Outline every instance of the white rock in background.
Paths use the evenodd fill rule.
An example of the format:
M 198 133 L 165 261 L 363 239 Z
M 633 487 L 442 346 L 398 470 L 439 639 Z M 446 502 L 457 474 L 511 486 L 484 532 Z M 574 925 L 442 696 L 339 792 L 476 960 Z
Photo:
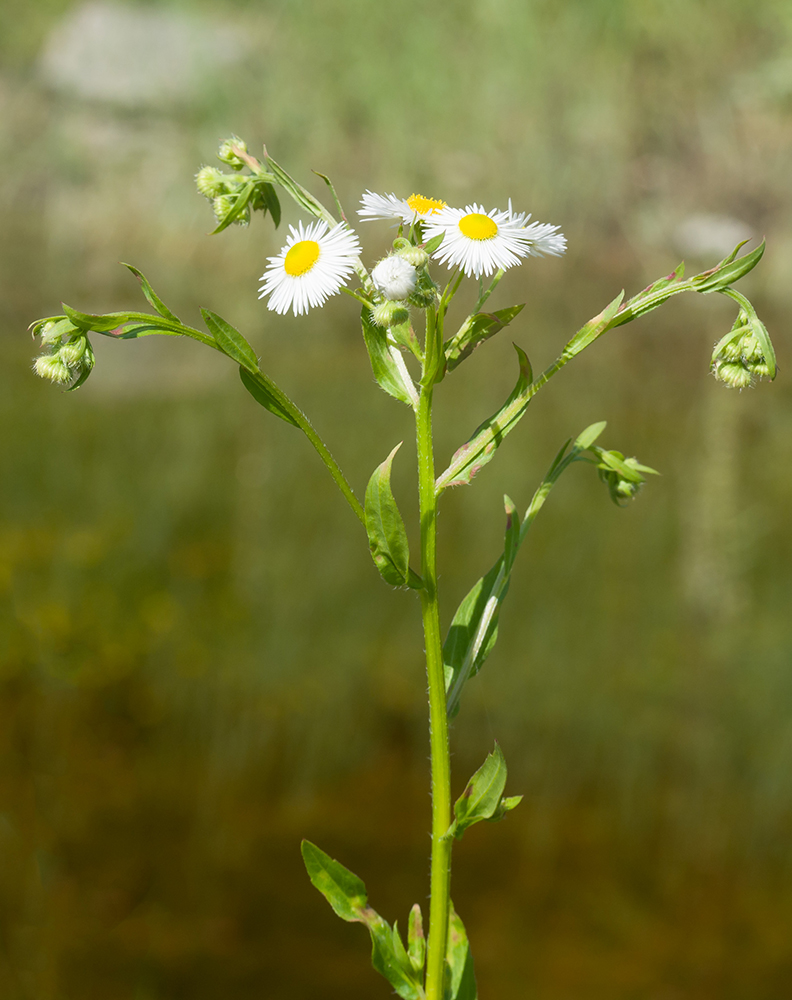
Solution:
M 732 251 L 737 244 L 744 240 L 751 239 L 755 235 L 749 225 L 738 219 L 727 216 L 712 214 L 696 214 L 685 219 L 675 227 L 673 234 L 673 244 L 684 256 L 701 257 L 716 256 L 722 258 Z
M 246 37 L 232 25 L 211 23 L 187 13 L 97 0 L 92 0 L 77 7 L 65 16 L 47 39 L 39 60 L 39 72 L 45 83 L 57 91 L 78 98 L 131 108 L 141 108 L 188 101 L 200 94 L 205 80 L 217 76 L 224 68 L 242 60 L 249 48 Z

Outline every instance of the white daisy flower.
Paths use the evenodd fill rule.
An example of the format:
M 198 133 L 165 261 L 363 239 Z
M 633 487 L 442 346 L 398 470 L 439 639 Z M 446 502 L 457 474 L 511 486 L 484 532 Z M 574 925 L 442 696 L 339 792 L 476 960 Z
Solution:
M 424 222 L 447 206 L 445 202 L 414 193 L 406 199 L 398 199 L 395 194 L 381 195 L 367 190 L 361 198 L 362 209 L 358 210 L 358 215 L 366 221 L 396 219 L 409 226 L 418 221 Z
M 562 254 L 566 247 L 566 240 L 558 231 L 559 227 L 548 224 L 535 223 L 525 225 L 530 215 L 513 213 L 510 201 L 508 211 L 492 210 L 488 212 L 476 204 L 466 206 L 465 210 L 446 207 L 425 223 L 424 236 L 427 241 L 441 234 L 445 238 L 433 257 L 450 267 L 459 267 L 469 276 L 489 275 L 500 269 L 506 269 L 519 263 L 521 258 L 529 255 Z
M 269 265 L 262 276 L 259 299 L 269 294 L 268 308 L 282 315 L 292 308 L 295 316 L 308 312 L 309 308 L 322 306 L 328 297 L 337 293 L 350 275 L 361 250 L 356 234 L 342 222 L 329 229 L 326 221 L 315 221 L 304 227 L 301 221 L 297 230 L 291 225 L 286 244 L 277 256 L 269 257 Z
M 415 291 L 417 280 L 417 272 L 414 266 L 398 255 L 390 255 L 378 263 L 371 272 L 371 277 L 375 286 L 387 300 L 404 300 Z

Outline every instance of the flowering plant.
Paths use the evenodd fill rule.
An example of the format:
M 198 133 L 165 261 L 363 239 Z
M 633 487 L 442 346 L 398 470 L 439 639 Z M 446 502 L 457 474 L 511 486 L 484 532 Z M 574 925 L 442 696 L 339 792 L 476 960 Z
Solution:
M 91 333 L 127 340 L 155 334 L 191 337 L 237 363 L 243 386 L 264 409 L 305 433 L 363 527 L 375 567 L 388 585 L 417 591 L 423 620 L 429 698 L 432 796 L 431 885 L 428 934 L 425 939 L 420 905 L 410 911 L 406 939 L 370 906 L 363 881 L 311 843 L 303 841 L 303 857 L 311 880 L 343 920 L 365 924 L 371 936 L 373 965 L 405 1000 L 474 1000 L 477 990 L 465 927 L 450 902 L 452 845 L 476 822 L 500 820 L 520 803 L 521 796 L 506 795 L 507 765 L 498 744 L 452 803 L 448 732 L 467 682 L 481 669 L 497 639 L 500 613 L 520 546 L 558 479 L 574 462 L 593 464 L 616 505 L 629 503 L 654 469 L 597 444 L 606 423 L 594 423 L 562 445 L 521 518 L 513 501 L 506 496 L 504 546 L 490 570 L 474 584 L 457 609 L 443 641 L 440 622 L 436 544 L 438 504 L 448 487 L 470 484 L 524 416 L 533 397 L 562 368 L 607 331 L 633 321 L 681 292 L 720 293 L 737 302 L 738 314 L 732 329 L 716 344 L 710 363 L 716 379 L 737 389 L 776 375 L 775 355 L 767 331 L 747 298 L 731 286 L 761 260 L 765 244 L 739 257 L 742 244 L 712 269 L 685 280 L 683 264 L 626 301 L 622 292 L 569 340 L 554 363 L 535 376 L 525 352 L 516 345 L 518 372 L 514 388 L 501 407 L 477 427 L 438 474 L 435 469 L 432 416 L 435 388 L 478 348 L 519 316 L 522 304 L 490 311 L 485 308 L 506 270 L 533 256 L 563 254 L 567 243 L 556 225 L 532 222 L 526 213 L 468 204 L 463 210 L 415 193 L 406 199 L 365 191 L 358 214 L 363 222 L 390 221 L 398 230 L 390 253 L 369 270 L 361 261 L 361 245 L 326 177 L 336 215 L 285 172 L 266 151 L 260 161 L 233 137 L 222 144 L 218 156 L 231 172 L 204 166 L 195 177 L 199 191 L 213 202 L 218 233 L 232 224 L 248 225 L 254 212 L 269 214 L 277 228 L 282 213 L 276 188 L 283 189 L 312 220 L 292 227 L 281 252 L 269 258 L 259 291 L 272 311 L 302 315 L 343 290 L 360 304 L 363 339 L 378 386 L 415 413 L 419 488 L 420 554 L 413 566 L 406 529 L 390 481 L 398 443 L 373 472 L 361 503 L 332 454 L 301 410 L 264 372 L 251 345 L 230 323 L 209 309 L 202 309 L 205 331 L 186 326 L 161 300 L 143 274 L 129 264 L 154 312 L 83 313 L 64 305 L 64 313 L 31 324 L 44 349 L 33 365 L 38 374 L 73 391 L 86 381 L 94 366 Z M 453 299 L 466 277 L 479 282 L 475 306 L 452 333 L 447 330 Z M 439 284 L 435 262 L 451 271 Z M 413 324 L 422 317 L 420 336 Z

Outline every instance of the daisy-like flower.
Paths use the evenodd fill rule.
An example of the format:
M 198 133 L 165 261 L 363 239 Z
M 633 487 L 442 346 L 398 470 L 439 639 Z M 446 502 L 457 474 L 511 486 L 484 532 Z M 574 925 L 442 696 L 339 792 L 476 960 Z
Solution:
M 260 288 L 259 298 L 270 295 L 267 307 L 283 315 L 292 307 L 295 316 L 308 312 L 309 308 L 322 306 L 328 297 L 337 293 L 352 272 L 361 250 L 356 234 L 343 223 L 339 223 L 330 230 L 326 221 L 315 221 L 304 227 L 301 221 L 297 230 L 291 225 L 286 244 L 277 256 L 268 258 L 269 264 L 261 279 L 264 283 Z
M 367 190 L 361 198 L 362 209 L 358 210 L 358 215 L 365 221 L 385 220 L 392 219 L 397 220 L 408 226 L 417 221 L 425 222 L 447 206 L 445 202 L 414 193 L 406 199 L 398 199 L 395 194 L 381 195 Z
M 510 201 L 508 211 L 492 210 L 488 212 L 476 204 L 466 206 L 464 210 L 446 207 L 425 222 L 424 237 L 428 241 L 442 233 L 444 242 L 432 256 L 449 267 L 460 267 L 466 275 L 477 277 L 514 266 L 526 255 L 559 255 L 566 250 L 566 238 L 558 232 L 560 227 L 548 224 L 534 223 L 526 225 L 530 215 L 513 213 Z

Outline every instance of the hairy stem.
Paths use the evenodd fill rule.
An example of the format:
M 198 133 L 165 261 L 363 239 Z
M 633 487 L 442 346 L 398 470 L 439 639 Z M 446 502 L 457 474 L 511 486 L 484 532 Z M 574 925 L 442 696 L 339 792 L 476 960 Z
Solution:
M 437 500 L 434 483 L 434 463 L 432 433 L 432 405 L 433 387 L 432 383 L 422 386 L 416 415 L 421 537 L 421 571 L 424 584 L 421 595 L 430 709 L 432 808 L 431 889 L 426 981 L 426 1000 L 443 1000 L 446 946 L 448 932 L 451 842 L 442 839 L 451 823 L 450 766 L 443 658 L 438 605 L 436 553 Z M 433 355 L 436 349 L 435 317 L 428 314 L 425 371 L 431 371 L 435 361 Z

